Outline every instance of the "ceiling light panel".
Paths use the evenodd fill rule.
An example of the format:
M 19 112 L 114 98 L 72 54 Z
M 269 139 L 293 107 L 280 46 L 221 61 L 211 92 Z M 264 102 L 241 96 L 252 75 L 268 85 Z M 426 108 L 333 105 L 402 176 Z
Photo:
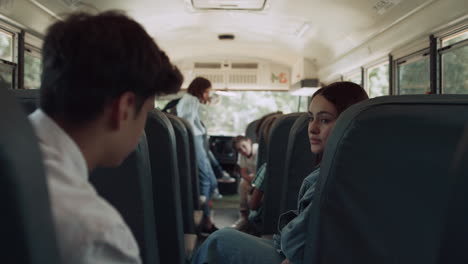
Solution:
M 268 0 L 191 0 L 192 5 L 194 9 L 204 10 L 208 10 L 212 9 L 217 10 L 243 10 L 260 11 L 264 10 Z

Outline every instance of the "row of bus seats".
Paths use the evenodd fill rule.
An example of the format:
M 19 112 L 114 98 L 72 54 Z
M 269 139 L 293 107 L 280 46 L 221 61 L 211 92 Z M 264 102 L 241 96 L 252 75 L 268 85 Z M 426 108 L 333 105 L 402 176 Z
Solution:
M 90 175 L 90 179 L 96 190 L 118 210 L 132 231 L 140 247 L 143 263 L 185 263 L 194 247 L 196 238 L 194 211 L 199 209 L 197 168 L 193 143 L 193 133 L 189 124 L 178 117 L 163 113 L 158 110 L 154 110 L 149 113 L 144 135 L 141 139 L 135 151 L 117 168 L 98 168 Z M 30 90 L 10 90 L 24 107 L 25 112 L 30 113 L 36 108 L 38 91 Z M 22 113 L 24 119 L 26 115 Z
M 468 146 L 462 137 L 467 135 L 465 128 L 468 121 L 468 95 L 423 95 L 376 98 L 351 107 L 340 116 L 330 136 L 322 161 L 317 195 L 308 219 L 305 263 L 468 263 L 466 251 L 468 244 L 468 197 L 466 193 L 468 172 L 466 151 Z
M 468 256 L 465 252 L 468 245 L 468 196 L 466 192 L 468 186 L 468 95 L 423 95 L 419 96 L 388 96 L 369 100 L 351 107 L 340 116 L 330 137 L 322 159 L 317 191 L 311 210 L 307 216 L 306 245 L 304 253 L 304 263 L 468 263 Z M 307 117 L 303 115 L 297 119 L 293 127 L 302 131 L 291 130 L 284 175 L 298 167 L 301 153 L 309 145 L 303 137 L 306 132 Z M 284 189 L 293 190 L 297 198 L 298 186 L 284 183 L 284 179 L 280 206 L 282 211 L 293 204 Z M 273 128 L 270 134 L 269 149 L 277 148 L 279 137 L 275 140 Z M 301 162 L 313 163 L 313 157 L 309 156 Z M 277 155 L 270 150 L 267 155 Z M 281 124 L 275 124 L 276 129 Z
M 304 263 L 467 263 L 468 257 L 464 252 L 468 243 L 468 199 L 466 192 L 468 181 L 468 131 L 464 129 L 468 119 L 468 96 L 426 95 L 414 96 L 383 97 L 369 100 L 351 107 L 340 116 L 330 137 L 323 157 L 315 201 L 307 219 L 307 237 Z M 45 181 L 39 150 L 31 127 L 25 115 L 8 92 L 0 90 L 0 122 L 2 131 L 0 155 L 2 188 L 2 239 L 8 263 L 58 263 L 56 245 Z M 138 177 L 131 177 L 137 184 L 125 186 L 122 205 L 114 204 L 128 222 L 125 211 L 136 204 L 137 200 L 127 199 L 129 193 L 137 192 L 145 203 L 140 206 L 144 212 L 132 217 L 143 219 L 137 227 L 130 225 L 142 249 L 145 264 L 157 257 L 158 248 L 160 263 L 183 263 L 182 234 L 183 224 L 176 206 L 162 203 L 177 202 L 177 188 L 173 188 L 175 182 L 184 179 L 170 173 L 169 168 L 147 167 L 147 157 L 131 166 Z M 149 149 L 145 147 L 143 138 L 138 148 L 125 163 L 142 155 L 148 157 L 151 165 L 163 156 L 175 159 L 174 133 L 166 116 L 156 110 L 149 121 L 153 118 L 156 124 L 154 131 L 146 130 Z M 157 237 L 146 234 L 151 223 L 149 219 L 155 207 Z M 153 187 L 154 207 L 150 206 L 149 192 L 141 192 L 144 186 Z M 306 118 L 301 116 L 293 123 L 293 128 L 303 129 Z M 159 229 L 162 215 L 166 218 L 174 218 L 172 223 Z M 150 141 L 157 133 L 168 141 Z M 287 156 L 296 152 L 288 141 Z M 151 149 L 166 149 L 163 153 L 151 154 Z M 159 177 L 147 176 L 151 168 Z M 276 139 L 272 137 L 269 146 L 274 145 Z M 166 243 L 171 236 L 176 241 Z M 292 166 L 285 164 L 285 171 Z M 296 157 L 287 157 L 287 161 Z M 99 192 L 105 192 L 96 186 Z M 160 242 L 156 249 L 156 240 Z M 107 177 L 112 184 L 112 177 Z
M 246 128 L 245 133 L 246 137 L 250 138 L 253 144 L 254 143 L 258 143 L 258 139 L 256 133 L 255 134 L 256 127 L 257 127 L 260 120 L 258 119 L 249 123 Z
M 274 121 L 268 135 L 260 133 L 258 139 L 259 147 L 257 168 L 267 161 L 267 167 L 265 179 L 264 197 L 262 208 L 262 226 L 260 226 L 261 232 L 263 236 L 268 237 L 277 232 L 277 219 L 282 212 L 295 209 L 297 205 L 297 195 L 303 180 L 314 168 L 314 155 L 310 151 L 310 147 L 308 141 L 308 117 L 307 113 L 291 113 L 293 114 L 281 115 Z M 259 120 L 255 120 L 248 125 L 246 131 L 246 135 L 253 135 Z M 259 130 L 263 131 L 270 118 L 275 118 L 274 113 L 261 124 Z M 268 136 L 268 141 L 263 137 Z
M 59 264 L 58 248 L 55 238 L 55 232 L 52 222 L 52 216 L 42 160 L 37 140 L 32 127 L 24 112 L 7 89 L 0 89 L 0 185 L 1 211 L 0 226 L 1 230 L 0 237 L 2 248 L 2 263 L 26 263 L 37 264 L 42 263 Z
M 263 235 L 271 235 L 277 232 L 277 221 L 281 213 L 279 204 L 282 196 L 277 194 L 281 193 L 285 178 L 285 168 L 286 152 L 288 145 L 288 141 L 290 130 L 296 120 L 301 115 L 298 113 L 290 113 L 292 114 L 282 115 L 275 120 L 270 130 L 268 142 L 269 142 L 266 153 L 267 153 L 266 158 L 267 165 L 264 183 L 265 188 L 264 195 L 264 200 L 262 206 L 263 225 L 261 230 Z

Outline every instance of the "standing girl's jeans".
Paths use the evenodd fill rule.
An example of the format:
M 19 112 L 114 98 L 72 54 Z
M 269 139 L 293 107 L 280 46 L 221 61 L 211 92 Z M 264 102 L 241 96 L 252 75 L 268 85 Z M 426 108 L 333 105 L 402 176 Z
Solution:
M 195 149 L 197 158 L 198 169 L 199 173 L 200 194 L 206 197 L 206 201 L 203 208 L 204 216 L 210 216 L 209 200 L 211 199 L 211 195 L 215 188 L 217 188 L 217 182 L 208 157 L 206 150 L 204 146 L 204 139 L 202 134 L 198 136 L 194 136 Z
M 217 179 L 221 179 L 223 176 L 223 169 L 214 155 L 209 149 L 208 151 L 208 155 L 210 164 Z

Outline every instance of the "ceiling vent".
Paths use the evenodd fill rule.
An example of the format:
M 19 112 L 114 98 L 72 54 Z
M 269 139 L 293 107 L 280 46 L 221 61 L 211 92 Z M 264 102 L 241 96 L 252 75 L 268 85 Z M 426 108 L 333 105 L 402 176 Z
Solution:
M 190 0 L 192 5 L 194 9 L 203 10 L 240 10 L 259 11 L 263 11 L 267 5 L 267 0 Z
M 377 12 L 380 15 L 382 15 L 401 2 L 401 0 L 379 0 L 372 6 L 373 10 Z
M 195 77 L 203 77 L 209 80 L 213 85 L 224 84 L 225 81 L 223 73 L 212 73 L 200 72 L 196 72 L 195 75 Z
M 219 36 L 218 34 L 218 39 L 221 40 L 234 40 L 235 38 L 236 37 L 232 34 L 220 34 Z
M 194 68 L 197 69 L 221 69 L 221 63 L 219 63 L 213 62 L 215 63 L 207 62 L 195 62 L 194 64 Z
M 258 63 L 239 63 L 233 62 L 231 65 L 231 69 L 258 69 Z
M 291 75 L 289 67 L 271 62 L 266 60 L 242 58 L 231 59 L 225 58 L 214 59 L 212 58 L 205 60 L 198 58 L 193 59 L 189 59 L 176 63 L 184 76 L 184 82 L 182 86 L 184 88 L 188 87 L 191 81 L 198 76 L 204 77 L 211 81 L 214 89 L 239 90 L 277 90 L 288 91 L 291 83 L 290 80 Z
M 229 78 L 228 82 L 231 84 L 257 84 L 257 74 L 249 74 L 235 73 L 231 73 L 230 75 L 229 73 Z

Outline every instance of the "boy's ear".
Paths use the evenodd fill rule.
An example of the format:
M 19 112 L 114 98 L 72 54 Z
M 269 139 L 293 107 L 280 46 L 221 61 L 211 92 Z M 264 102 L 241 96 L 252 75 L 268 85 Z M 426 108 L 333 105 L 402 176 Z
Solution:
M 118 97 L 113 100 L 110 105 L 110 124 L 113 129 L 119 129 L 130 119 L 134 117 L 135 111 L 135 106 L 136 100 L 134 92 L 125 92 Z

